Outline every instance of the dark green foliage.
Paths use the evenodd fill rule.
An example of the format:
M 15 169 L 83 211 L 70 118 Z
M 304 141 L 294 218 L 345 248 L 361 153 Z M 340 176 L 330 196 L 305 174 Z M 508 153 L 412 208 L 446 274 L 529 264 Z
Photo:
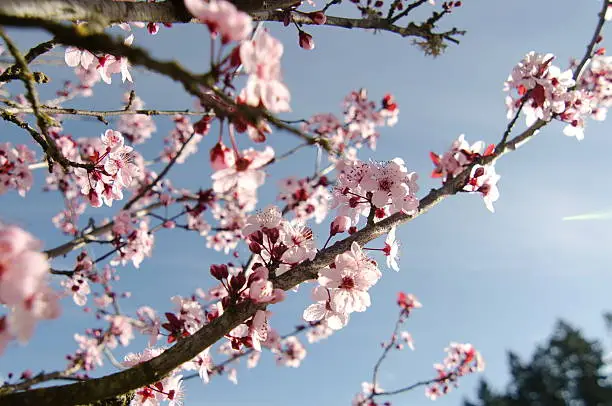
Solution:
M 504 393 L 495 393 L 484 380 L 480 382 L 476 402 L 464 400 L 464 406 L 612 406 L 612 383 L 610 377 L 603 374 L 603 351 L 600 343 L 596 340 L 590 341 L 584 338 L 579 330 L 573 328 L 563 321 L 559 321 L 552 336 L 545 345 L 537 347 L 531 361 L 524 363 L 512 351 L 507 355 L 512 380 Z M 612 330 L 612 313 L 604 316 L 608 325 Z

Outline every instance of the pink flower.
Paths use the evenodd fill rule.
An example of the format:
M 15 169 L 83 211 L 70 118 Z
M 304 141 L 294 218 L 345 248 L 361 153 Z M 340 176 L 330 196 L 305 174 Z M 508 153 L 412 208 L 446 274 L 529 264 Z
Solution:
M 134 144 L 140 144 L 151 138 L 152 133 L 156 131 L 156 126 L 152 117 L 144 114 L 126 114 L 121 116 L 117 124 L 118 131 Z M 144 106 L 144 102 L 137 95 L 132 99 L 131 109 L 136 110 L 142 109 Z M 129 97 L 127 93 L 124 97 L 124 101 L 127 101 Z
M 258 152 L 252 149 L 243 151 L 242 155 L 236 162 L 233 167 L 228 168 L 217 171 L 212 175 L 213 183 L 213 190 L 217 193 L 224 193 L 236 186 L 238 193 L 255 190 L 265 182 L 265 172 L 260 168 L 270 161 L 274 156 L 274 150 L 268 146 L 264 151 Z
M 106 319 L 110 321 L 111 325 L 109 330 L 111 334 L 117 338 L 121 345 L 125 346 L 129 345 L 130 341 L 135 338 L 133 332 L 132 325 L 130 319 L 124 316 L 114 315 L 109 315 Z M 109 342 L 109 348 L 113 348 L 116 346 L 116 342 L 114 343 Z
M 211 0 L 207 1 L 201 0 L 185 0 L 185 6 L 193 15 L 207 25 L 213 35 L 220 34 L 222 42 L 225 44 L 231 41 L 241 41 L 247 39 L 252 30 L 252 20 L 249 15 L 239 10 L 230 2 L 223 0 Z
M 214 365 L 212 358 L 210 355 L 210 350 L 208 347 L 192 360 L 182 364 L 181 368 L 185 370 L 194 370 L 198 372 L 198 374 L 204 383 L 208 383 L 210 379 L 209 376 L 209 371 L 213 369 Z
M 139 169 L 137 165 L 134 164 L 133 148 L 128 146 L 124 146 L 111 153 L 110 153 L 104 165 L 105 171 L 118 181 L 120 187 L 126 188 L 130 186 L 134 177 L 139 173 Z
M 148 345 L 151 346 L 155 345 L 157 341 L 160 334 L 160 330 L 161 324 L 160 320 L 156 313 L 152 308 L 147 306 L 143 306 L 137 310 L 138 320 L 142 323 L 137 327 L 141 334 L 148 335 L 150 336 L 149 340 Z
M 58 318 L 61 312 L 58 294 L 52 290 L 49 286 L 44 285 L 31 295 L 26 302 L 15 305 L 8 316 L 7 321 L 9 332 L 14 336 L 22 343 L 27 342 L 33 334 L 36 321 L 53 319 Z
M 493 214 L 494 212 L 493 202 L 499 199 L 499 192 L 496 185 L 500 177 L 495 171 L 495 167 L 492 165 L 475 165 L 472 169 L 469 180 L 464 189 L 469 192 L 479 192 L 483 195 L 483 199 L 486 206 Z
M 247 217 L 245 226 L 243 229 L 243 235 L 246 237 L 255 232 L 264 228 L 272 229 L 280 226 L 282 219 L 282 214 L 278 207 L 270 205 L 260 212 Z
M 398 253 L 399 249 L 399 245 L 395 237 L 396 229 L 394 225 L 389 232 L 387 237 L 385 241 L 385 245 L 383 249 L 384 254 L 387 258 L 387 266 L 395 271 L 399 271 L 399 267 L 397 261 Z
M 86 71 L 96 58 L 90 51 L 77 48 L 73 47 L 67 47 L 65 53 L 65 61 L 67 65 L 71 67 L 75 67 L 82 66 Z
M 267 30 L 262 30 L 257 33 L 254 39 L 243 42 L 240 46 L 240 59 L 243 65 L 245 72 L 258 78 L 265 81 L 269 80 L 280 79 L 280 62 L 283 52 L 283 46 L 281 42 L 270 35 Z
M 86 278 L 80 273 L 76 273 L 69 279 L 61 281 L 61 285 L 65 288 L 65 293 L 72 296 L 75 303 L 79 306 L 84 306 L 87 301 L 87 295 L 91 293 L 89 285 Z
M 39 252 L 40 244 L 30 234 L 15 226 L 5 226 L 0 223 L 0 303 L 10 306 L 15 305 L 23 305 L 25 301 L 31 299 L 32 296 L 46 285 L 45 278 L 49 268 L 46 256 Z
M 35 161 L 35 153 L 24 145 L 18 145 L 14 147 L 9 143 L 2 143 L 0 146 L 0 195 L 12 188 L 17 190 L 20 196 L 25 197 L 26 192 L 30 190 L 33 183 L 33 177 L 28 165 Z
M 106 151 L 113 153 L 124 147 L 124 137 L 120 132 L 110 129 L 105 131 L 105 133 L 101 135 L 102 144 L 106 146 Z
M 295 368 L 299 367 L 301 362 L 306 356 L 306 352 L 305 348 L 296 336 L 291 336 L 281 341 L 281 352 L 277 358 L 277 364 Z
M 322 286 L 318 286 L 313 289 L 312 295 L 316 303 L 312 304 L 305 309 L 303 313 L 303 319 L 308 322 L 315 322 L 324 320 L 326 325 L 333 330 L 338 330 L 346 326 L 349 320 L 349 316 L 347 313 L 337 312 L 332 308 L 330 291 Z
M 98 339 L 88 337 L 83 335 L 75 334 L 74 337 L 75 341 L 79 344 L 79 350 L 77 350 L 77 356 L 82 360 L 84 365 L 83 368 L 86 370 L 92 370 L 96 365 L 101 366 L 103 365 L 102 356 L 102 348 L 99 343 Z
M 319 283 L 328 288 L 332 288 L 331 297 L 331 306 L 333 310 L 339 313 L 364 312 L 370 305 L 370 297 L 367 290 L 377 282 L 380 277 L 380 272 L 363 253 L 357 242 L 352 242 L 351 251 L 338 255 L 335 260 L 335 268 L 327 268 L 320 272 Z
M 239 99 L 248 104 L 256 107 L 262 105 L 273 113 L 290 111 L 289 103 L 290 95 L 288 88 L 281 82 L 280 65 L 280 59 L 283 53 L 283 46 L 278 40 L 269 35 L 266 30 L 262 30 L 251 40 L 243 42 L 240 47 L 240 58 L 246 73 L 250 74 L 246 87 L 240 94 Z
M 268 269 L 263 266 L 256 268 L 249 278 L 251 282 L 249 289 L 249 297 L 256 303 L 277 303 L 285 299 L 285 293 L 283 289 L 273 288 L 272 282 L 268 280 Z
M 130 67 L 128 59 L 125 57 L 121 57 L 117 58 L 115 55 L 106 54 L 98 59 L 98 65 L 97 70 L 102 80 L 108 84 L 111 84 L 111 74 L 121 73 L 122 77 L 122 82 L 128 81 L 131 82 L 133 81 L 130 73 L 128 69 Z M 124 44 L 128 46 L 132 44 L 134 37 L 133 33 L 124 40 Z

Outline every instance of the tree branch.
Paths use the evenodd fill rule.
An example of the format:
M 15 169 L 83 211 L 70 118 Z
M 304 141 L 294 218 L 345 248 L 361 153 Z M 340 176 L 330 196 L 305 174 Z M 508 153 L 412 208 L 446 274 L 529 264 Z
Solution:
M 114 23 L 143 21 L 152 22 L 178 23 L 199 22 L 185 8 L 182 1 L 169 1 L 152 3 L 144 2 L 125 2 L 110 0 L 46 0 L 42 2 L 38 0 L 5 0 L 0 3 L 0 15 L 13 19 L 18 26 L 29 26 L 27 20 L 38 19 L 52 22 L 79 21 L 88 21 L 98 28 Z M 380 18 L 366 18 L 360 19 L 328 16 L 324 25 L 346 28 L 355 28 L 388 31 L 406 37 L 410 36 L 425 39 L 439 38 L 457 43 L 456 35 L 462 35 L 466 32 L 455 29 L 447 32 L 434 33 L 431 26 L 424 24 L 418 25 L 411 22 L 406 28 L 395 24 L 397 17 L 392 20 Z M 255 21 L 266 21 L 283 22 L 290 6 L 295 5 L 296 1 L 292 0 L 231 0 L 238 8 L 250 14 Z M 291 12 L 293 19 L 296 23 L 309 25 L 316 24 L 308 14 L 297 12 Z
M 127 370 L 103 377 L 68 385 L 43 388 L 6 395 L 0 398 L 0 405 L 30 405 L 35 406 L 62 404 L 66 405 L 87 403 L 120 395 L 158 381 L 178 366 L 190 360 L 220 339 L 228 332 L 254 315 L 259 306 L 249 302 L 245 302 L 230 308 L 221 316 L 201 328 L 197 333 L 180 341 L 156 358 Z M 288 290 L 301 283 L 316 278 L 319 270 L 333 262 L 335 256 L 347 251 L 354 241 L 362 245 L 385 234 L 394 226 L 406 223 L 428 211 L 447 197 L 455 193 L 462 188 L 469 176 L 472 165 L 438 189 L 434 189 L 420 201 L 419 210 L 414 216 L 401 213 L 397 213 L 375 224 L 371 225 L 319 252 L 313 261 L 304 262 L 278 277 L 274 284 L 276 288 Z M 490 164 L 532 137 L 548 123 L 540 120 L 522 133 L 506 143 L 502 151 L 482 159 L 481 164 Z

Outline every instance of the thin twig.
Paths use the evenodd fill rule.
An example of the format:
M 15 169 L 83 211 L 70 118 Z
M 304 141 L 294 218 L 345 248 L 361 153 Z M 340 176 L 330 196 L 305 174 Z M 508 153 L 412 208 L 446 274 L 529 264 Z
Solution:
M 584 68 L 591 57 L 592 57 L 594 48 L 598 42 L 602 30 L 605 23 L 605 18 L 606 12 L 608 8 L 612 3 L 610 0 L 604 0 L 603 3 L 602 8 L 599 14 L 599 19 L 595 29 L 591 40 L 587 47 L 586 51 L 582 59 L 576 68 L 573 75 L 573 79 L 577 81 L 582 73 L 583 68 Z

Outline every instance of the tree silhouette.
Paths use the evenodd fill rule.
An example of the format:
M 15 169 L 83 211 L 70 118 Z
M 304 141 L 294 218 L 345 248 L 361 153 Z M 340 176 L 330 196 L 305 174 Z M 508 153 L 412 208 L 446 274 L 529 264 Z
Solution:
M 509 352 L 508 359 L 512 380 L 504 393 L 496 393 L 483 379 L 477 392 L 478 402 L 464 401 L 464 406 L 605 406 L 612 405 L 612 386 L 602 371 L 604 365 L 602 345 L 599 341 L 586 339 L 579 330 L 562 321 L 558 321 L 553 334 L 545 345 L 538 346 L 531 360 L 523 363 L 515 353 Z M 609 328 L 612 316 L 609 312 L 605 317 Z

